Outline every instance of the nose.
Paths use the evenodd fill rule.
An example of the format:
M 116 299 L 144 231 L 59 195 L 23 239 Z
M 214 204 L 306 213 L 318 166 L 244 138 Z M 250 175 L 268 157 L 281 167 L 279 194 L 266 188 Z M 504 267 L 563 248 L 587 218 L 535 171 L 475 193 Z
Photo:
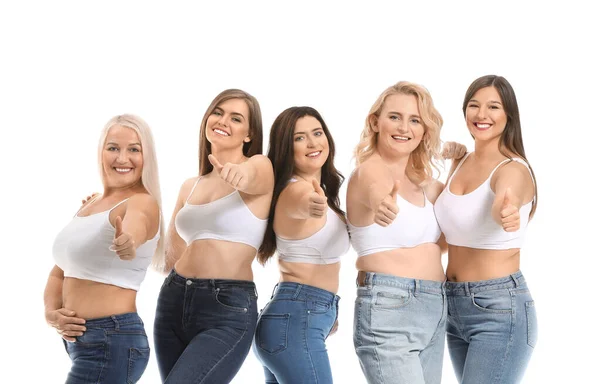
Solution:
M 313 137 L 309 135 L 307 139 L 307 147 L 312 148 L 315 146 L 315 141 L 314 137 Z
M 118 160 L 117 158 L 119 164 L 124 164 L 128 162 L 128 154 L 127 150 L 122 150 L 120 152 L 119 150 Z
M 221 126 L 226 126 L 226 120 L 227 122 L 226 117 L 224 113 L 223 115 L 221 115 L 218 121 Z
M 484 120 L 487 116 L 487 112 L 485 108 L 480 107 L 477 111 L 476 118 L 479 120 Z
M 402 133 L 406 133 L 409 131 L 409 127 L 408 126 L 409 122 L 406 120 L 402 120 L 398 125 L 398 130 Z

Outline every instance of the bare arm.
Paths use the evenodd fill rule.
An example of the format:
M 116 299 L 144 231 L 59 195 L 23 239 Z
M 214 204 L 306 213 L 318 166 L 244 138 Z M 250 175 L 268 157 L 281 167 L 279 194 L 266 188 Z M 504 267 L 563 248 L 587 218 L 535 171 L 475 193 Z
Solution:
M 185 181 L 182 186 L 171 218 L 167 232 L 165 251 L 166 252 L 165 267 L 165 272 L 170 272 L 187 247 L 186 242 L 178 235 L 175 225 L 175 219 L 178 213 L 183 206 L 198 178 L 193 178 Z
M 499 168 L 492 180 L 491 186 L 495 194 L 491 215 L 498 224 L 503 226 L 505 230 L 509 232 L 518 230 L 520 226 L 520 219 L 519 210 L 529 196 L 533 196 L 533 183 L 529 172 L 525 166 L 517 162 L 511 162 Z
M 280 207 L 282 212 L 287 216 L 294 219 L 320 218 L 325 214 L 327 207 L 327 199 L 323 190 L 315 179 L 312 183 L 301 180 L 288 185 L 282 192 L 277 203 Z
M 55 265 L 49 275 L 44 292 L 45 319 L 50 326 L 54 327 L 59 334 L 67 341 L 75 342 L 75 336 L 81 336 L 86 329 L 84 325 L 86 320 L 76 317 L 76 312 L 63 307 L 62 294 L 62 290 L 64 278 L 64 271 Z

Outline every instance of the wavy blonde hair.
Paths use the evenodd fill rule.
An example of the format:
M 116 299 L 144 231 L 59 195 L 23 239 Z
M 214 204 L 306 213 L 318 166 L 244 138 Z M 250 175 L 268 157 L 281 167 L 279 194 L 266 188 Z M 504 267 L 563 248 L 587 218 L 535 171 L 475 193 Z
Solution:
M 377 99 L 371 108 L 365 122 L 364 128 L 354 154 L 357 167 L 368 159 L 377 149 L 378 134 L 373 128 L 371 122 L 373 116 L 379 118 L 386 100 L 390 96 L 396 94 L 412 95 L 416 97 L 420 115 L 424 128 L 424 134 L 421 142 L 418 146 L 410 155 L 407 174 L 419 183 L 424 182 L 433 177 L 434 168 L 439 176 L 440 170 L 437 164 L 441 158 L 440 149 L 441 144 L 440 135 L 443 120 L 439 112 L 435 109 L 431 95 L 425 87 L 411 82 L 401 81 L 387 88 Z
M 143 161 L 143 166 L 141 180 L 144 187 L 148 193 L 157 201 L 160 216 L 159 239 L 151 264 L 158 271 L 162 271 L 165 262 L 164 251 L 164 229 L 161 196 L 158 169 L 157 158 L 153 136 L 149 126 L 145 121 L 136 115 L 128 114 L 122 114 L 114 117 L 107 122 L 101 133 L 99 142 L 98 155 L 99 167 L 101 178 L 105 177 L 102 164 L 102 156 L 107 135 L 110 129 L 114 126 L 119 125 L 133 129 L 137 134 L 141 142 Z

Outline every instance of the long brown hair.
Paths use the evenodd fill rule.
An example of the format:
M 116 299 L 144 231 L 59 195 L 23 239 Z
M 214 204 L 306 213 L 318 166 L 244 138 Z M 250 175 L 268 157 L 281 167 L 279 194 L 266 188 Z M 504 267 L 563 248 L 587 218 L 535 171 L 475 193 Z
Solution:
M 273 165 L 275 183 L 266 232 L 261 246 L 258 252 L 258 261 L 264 265 L 269 258 L 276 252 L 276 237 L 274 232 L 273 225 L 276 204 L 281 193 L 286 187 L 294 172 L 294 130 L 298 120 L 306 116 L 311 116 L 318 120 L 322 127 L 329 144 L 329 155 L 321 169 L 321 185 L 327 198 L 329 207 L 342 217 L 344 213 L 340 207 L 339 191 L 344 179 L 343 175 L 334 167 L 335 146 L 333 139 L 321 115 L 312 107 L 302 106 L 304 107 L 292 107 L 285 110 L 277 117 L 272 126 L 270 133 L 268 156 Z
M 494 87 L 500 96 L 507 118 L 506 126 L 500 137 L 498 148 L 501 154 L 508 158 L 512 157 L 507 150 L 520 156 L 529 166 L 534 183 L 534 197 L 530 214 L 529 219 L 533 217 L 537 207 L 538 195 L 537 182 L 533 170 L 526 157 L 522 136 L 519 110 L 515 92 L 511 85 L 504 77 L 495 75 L 486 75 L 477 79 L 471 84 L 466 92 L 463 104 L 463 114 L 466 119 L 466 110 L 469 102 L 477 91 L 490 86 Z
M 248 93 L 238 89 L 227 89 L 216 96 L 207 109 L 202 120 L 200 128 L 199 159 L 199 175 L 205 175 L 211 172 L 213 168 L 212 164 L 208 161 L 208 155 L 211 154 L 211 145 L 206 136 L 206 128 L 207 120 L 217 107 L 224 102 L 231 99 L 241 99 L 245 101 L 249 110 L 249 131 L 250 141 L 243 144 L 243 152 L 244 156 L 249 157 L 262 153 L 262 143 L 263 139 L 262 130 L 262 117 L 260 107 L 256 98 Z

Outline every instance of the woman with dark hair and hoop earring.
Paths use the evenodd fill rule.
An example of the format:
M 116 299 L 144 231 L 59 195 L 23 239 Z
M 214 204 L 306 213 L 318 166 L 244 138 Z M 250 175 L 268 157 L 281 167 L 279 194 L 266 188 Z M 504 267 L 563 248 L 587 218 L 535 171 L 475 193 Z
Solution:
M 222 92 L 212 101 L 203 118 L 200 130 L 200 176 L 187 180 L 181 188 L 168 232 L 166 254 L 166 270 L 171 272 L 166 278 L 159 294 L 154 327 L 154 335 L 158 364 L 162 380 L 166 383 L 229 383 L 238 372 L 250 349 L 257 319 L 257 296 L 251 266 L 264 237 L 273 189 L 273 171 L 269 159 L 262 155 L 262 120 L 258 100 L 242 90 L 230 89 Z
M 336 294 L 339 283 L 340 259 L 349 249 L 349 240 L 343 211 L 340 207 L 338 193 L 344 178 L 334 166 L 335 147 L 330 133 L 321 115 L 312 107 L 291 107 L 282 112 L 274 122 L 270 133 L 269 158 L 273 164 L 275 176 L 275 187 L 265 239 L 259 251 L 258 259 L 263 265 L 277 250 L 281 277 L 270 301 L 262 311 L 258 323 L 254 343 L 255 353 L 264 366 L 266 383 L 333 383 L 332 376 L 325 340 L 336 329 L 339 298 Z
M 533 217 L 537 203 L 537 190 L 535 178 L 524 151 L 518 106 L 514 90 L 504 77 L 489 75 L 476 79 L 467 90 L 463 104 L 463 112 L 467 126 L 475 143 L 475 151 L 454 162 L 445 188 L 435 204 L 435 212 L 449 246 L 446 287 L 449 310 L 447 335 L 449 351 L 457 378 L 461 384 L 489 383 L 517 383 L 521 380 L 537 339 L 537 322 L 534 303 L 520 268 L 520 252 L 528 222 Z

